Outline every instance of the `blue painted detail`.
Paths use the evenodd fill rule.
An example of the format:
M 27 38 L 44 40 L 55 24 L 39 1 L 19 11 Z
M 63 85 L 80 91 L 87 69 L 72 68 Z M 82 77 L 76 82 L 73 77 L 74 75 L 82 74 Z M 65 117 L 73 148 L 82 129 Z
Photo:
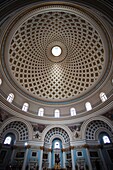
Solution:
M 59 155 L 60 160 L 60 164 L 62 168 L 63 166 L 63 159 L 62 146 L 62 141 L 59 139 L 57 138 L 53 140 L 52 145 L 52 155 L 51 164 L 53 169 L 55 165 L 55 154 L 56 156 Z M 60 147 L 61 148 L 55 148 L 55 143 L 58 142 Z

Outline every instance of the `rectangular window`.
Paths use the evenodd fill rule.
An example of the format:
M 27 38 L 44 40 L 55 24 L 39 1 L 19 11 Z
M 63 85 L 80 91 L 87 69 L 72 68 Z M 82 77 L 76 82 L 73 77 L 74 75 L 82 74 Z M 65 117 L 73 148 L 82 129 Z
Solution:
M 82 151 L 77 151 L 77 156 L 79 157 L 83 157 L 83 155 Z
M 37 156 L 37 152 L 32 152 L 32 157 L 36 157 Z
M 99 157 L 98 152 L 96 151 L 90 151 L 90 157 L 95 158 L 95 157 Z
M 24 156 L 25 152 L 17 152 L 16 155 L 16 159 L 20 159 L 25 157 Z

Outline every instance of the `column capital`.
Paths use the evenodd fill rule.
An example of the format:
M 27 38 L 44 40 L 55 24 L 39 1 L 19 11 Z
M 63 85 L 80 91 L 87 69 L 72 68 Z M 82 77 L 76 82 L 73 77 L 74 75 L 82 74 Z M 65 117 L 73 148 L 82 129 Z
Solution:
M 48 152 L 52 152 L 52 149 L 50 148 L 48 148 Z
M 28 144 L 26 147 L 27 149 L 31 148 L 31 145 Z
M 70 146 L 70 149 L 73 150 L 74 150 L 75 147 L 74 146 Z
M 44 150 L 44 146 L 40 146 L 40 150 Z
M 66 148 L 62 148 L 62 152 L 66 152 Z
M 83 147 L 84 148 L 85 148 L 89 149 L 89 145 L 88 144 L 84 144 Z

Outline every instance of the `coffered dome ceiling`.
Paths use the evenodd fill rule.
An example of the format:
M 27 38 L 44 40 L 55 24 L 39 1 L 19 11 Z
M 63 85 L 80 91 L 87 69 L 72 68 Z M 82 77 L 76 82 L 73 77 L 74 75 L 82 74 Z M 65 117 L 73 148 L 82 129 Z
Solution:
M 15 82 L 16 86 L 18 86 L 23 92 L 28 94 L 36 98 L 46 101 L 65 101 L 76 98 L 86 93 L 90 90 L 99 82 L 102 77 L 104 73 L 105 65 L 106 60 L 105 55 L 107 51 L 104 46 L 105 38 L 101 29 L 98 25 L 93 19 L 83 12 L 75 8 L 67 7 L 64 5 L 51 5 L 42 8 L 38 8 L 29 12 L 16 21 L 9 33 L 9 38 L 6 43 L 6 52 L 5 54 L 6 58 L 5 63 L 7 66 L 7 72 Z
M 94 3 L 94 7 L 89 6 L 81 1 L 83 3 L 59 1 L 39 1 L 34 3 L 30 0 L 25 5 L 23 1 L 16 1 L 21 4 L 20 6 L 14 5 L 14 9 L 8 13 L 7 17 L 5 17 L 1 23 L 2 27 L 1 26 L 2 31 L 0 35 L 1 49 L 1 53 L 0 78 L 2 82 L 0 88 L 1 96 L 0 106 L 12 114 L 34 122 L 43 122 L 53 124 L 57 122 L 65 124 L 65 120 L 69 123 L 78 122 L 97 115 L 102 114 L 112 107 L 113 82 L 112 71 L 113 73 L 112 50 L 112 27 L 107 17 L 105 19 L 105 13 L 97 10 L 97 7 Z M 13 99 L 10 103 L 6 100 L 10 93 L 13 95 Z M 43 111 L 44 116 L 38 115 L 40 107 Z M 105 94 L 104 103 L 99 94 Z M 56 111 L 60 115 L 59 119 L 56 119 L 55 115 Z M 27 110 L 23 110 L 24 103 L 28 105 Z M 86 103 L 90 105 L 90 109 L 86 107 Z M 74 116 L 71 115 L 74 108 Z

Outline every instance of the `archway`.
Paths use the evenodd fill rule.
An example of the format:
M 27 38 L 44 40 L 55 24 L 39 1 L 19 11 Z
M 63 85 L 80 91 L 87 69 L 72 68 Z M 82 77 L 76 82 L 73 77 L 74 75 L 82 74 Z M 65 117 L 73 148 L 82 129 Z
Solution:
M 58 168 L 63 167 L 63 160 L 62 147 L 62 143 L 61 139 L 57 138 L 55 138 L 52 142 L 52 157 L 51 162 L 52 160 L 52 167 Z
M 44 151 L 43 155 L 47 154 L 49 159 L 48 158 L 49 162 L 48 168 L 49 166 L 50 170 L 51 168 L 54 169 L 54 168 L 59 169 L 66 168 L 67 163 L 66 160 L 67 151 L 68 153 L 70 150 L 70 138 L 68 134 L 63 128 L 59 127 L 54 127 L 50 129 L 49 130 L 46 134 L 44 140 Z M 44 159 L 43 163 L 45 161 Z M 47 164 L 48 163 L 44 164 L 47 165 Z M 42 167 L 44 166 L 43 164 Z

